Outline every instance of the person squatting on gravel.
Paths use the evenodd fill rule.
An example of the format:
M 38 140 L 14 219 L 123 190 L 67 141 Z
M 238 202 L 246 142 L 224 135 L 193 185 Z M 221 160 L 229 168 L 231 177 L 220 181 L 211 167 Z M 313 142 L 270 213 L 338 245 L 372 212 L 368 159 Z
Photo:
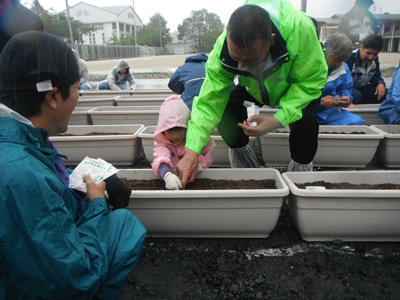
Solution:
M 178 189 L 182 188 L 182 184 L 179 178 L 172 171 L 183 156 L 185 152 L 187 123 L 190 117 L 190 111 L 182 99 L 178 95 L 174 95 L 167 98 L 162 104 L 159 113 L 158 125 L 154 133 L 154 159 L 152 165 L 154 173 L 165 181 L 165 187 L 168 189 Z M 213 152 L 215 148 L 215 143 L 211 137 L 202 149 L 197 162 L 197 170 L 198 174 L 204 168 L 208 168 L 212 163 L 214 159 Z
M 183 185 L 194 180 L 197 172 L 197 157 L 216 126 L 229 149 L 231 167 L 259 167 L 258 160 L 248 144 L 250 136 L 260 136 L 281 127 L 290 126 L 290 140 L 291 161 L 288 167 L 288 171 L 303 170 L 312 170 L 312 162 L 317 149 L 319 127 L 316 116 L 320 101 L 321 91 L 326 82 L 327 66 L 322 48 L 318 39 L 315 27 L 311 19 L 305 14 L 297 10 L 287 0 L 249 0 L 232 14 L 226 28 L 217 40 L 207 62 L 206 69 L 206 77 L 198 97 L 194 99 L 191 118 L 189 122 L 185 155 L 176 167 Z M 253 102 L 259 106 L 267 105 L 279 108 L 274 116 L 256 115 L 248 118 L 246 108 L 243 104 L 245 100 Z M 240 75 L 239 84 L 231 89 L 236 75 Z M 258 122 L 256 127 L 250 126 L 249 122 Z
M 106 182 L 94 183 L 89 174 L 83 174 L 87 187 L 87 192 L 84 199 L 68 187 L 68 173 L 59 155 L 49 141 L 47 137 L 67 131 L 69 118 L 79 99 L 79 71 L 76 59 L 70 47 L 63 41 L 47 33 L 30 31 L 17 34 L 8 42 L 0 56 L 0 268 L 0 299 L 117 299 L 139 258 L 146 233 L 145 229 L 138 219 L 126 209 L 120 209 L 110 212 L 105 196 Z
M 114 91 L 119 91 L 128 89 L 135 90 L 135 80 L 133 76 L 130 71 L 130 67 L 127 60 L 121 59 L 116 66 L 111 69 L 105 80 L 100 82 L 97 87 L 98 90 L 108 90 L 110 89 Z

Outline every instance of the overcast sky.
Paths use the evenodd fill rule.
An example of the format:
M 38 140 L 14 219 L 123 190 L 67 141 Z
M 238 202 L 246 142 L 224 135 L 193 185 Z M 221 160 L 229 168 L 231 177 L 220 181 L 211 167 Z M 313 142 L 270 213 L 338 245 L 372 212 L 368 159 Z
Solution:
M 177 26 L 182 23 L 183 19 L 189 17 L 192 10 L 198 10 L 205 8 L 210 12 L 217 14 L 225 25 L 227 23 L 231 14 L 234 10 L 245 2 L 244 0 L 203 0 L 199 1 L 185 0 L 119 0 L 112 1 L 108 0 L 67 0 L 70 7 L 80 2 L 84 2 L 98 6 L 123 5 L 133 5 L 138 15 L 141 19 L 143 23 L 147 23 L 151 17 L 156 13 L 160 13 L 167 21 L 167 27 L 170 28 L 170 32 L 177 30 Z M 318 18 L 327 18 L 335 14 L 343 14 L 350 10 L 354 4 L 355 0 L 307 0 L 307 13 L 312 16 Z M 400 0 L 375 0 L 375 4 L 369 9 L 376 14 L 388 12 L 392 14 L 400 14 Z M 45 9 L 53 8 L 57 12 L 65 10 L 66 6 L 66 1 L 60 0 L 38 0 Z M 293 4 L 296 9 L 301 9 L 301 0 L 288 0 Z M 30 7 L 32 2 L 31 0 L 19 0 L 24 6 Z

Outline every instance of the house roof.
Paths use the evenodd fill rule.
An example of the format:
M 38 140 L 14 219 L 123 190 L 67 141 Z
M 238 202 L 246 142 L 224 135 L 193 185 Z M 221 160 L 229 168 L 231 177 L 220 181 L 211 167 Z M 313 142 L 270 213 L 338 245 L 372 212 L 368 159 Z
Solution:
M 119 14 L 126 9 L 130 7 L 131 6 L 124 5 L 126 6 L 106 6 L 98 7 L 109 11 L 110 11 L 116 14 Z

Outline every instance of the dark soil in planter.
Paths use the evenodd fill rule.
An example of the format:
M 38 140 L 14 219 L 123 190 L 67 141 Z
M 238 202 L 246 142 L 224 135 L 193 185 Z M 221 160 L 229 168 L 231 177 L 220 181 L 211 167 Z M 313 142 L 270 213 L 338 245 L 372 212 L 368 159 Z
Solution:
M 217 190 L 252 189 L 276 189 L 275 180 L 216 180 L 204 178 L 198 178 L 193 182 L 186 185 L 186 190 Z M 133 190 L 165 190 L 165 183 L 162 179 L 142 180 L 129 180 L 125 178 L 122 178 L 123 182 L 127 185 Z
M 348 132 L 350 133 L 344 132 L 319 132 L 319 134 L 347 134 L 345 135 L 354 134 L 364 134 L 365 136 L 366 132 Z
M 400 184 L 391 184 L 387 183 L 379 184 L 353 184 L 345 182 L 337 183 L 333 183 L 322 181 L 317 181 L 313 182 L 309 182 L 301 184 L 299 183 L 295 183 L 296 186 L 301 189 L 306 189 L 307 186 L 322 186 L 326 188 L 327 189 L 354 189 L 359 190 L 357 189 L 368 190 L 400 190 Z
M 131 133 L 110 132 L 89 132 L 91 133 L 83 134 L 68 134 L 64 133 L 53 135 L 56 136 L 89 136 L 106 135 L 126 135 Z
M 400 242 L 344 242 L 335 240 L 330 242 L 304 242 L 296 228 L 286 204 L 284 203 L 276 226 L 268 238 L 262 239 L 158 238 L 146 238 L 141 256 L 118 300 L 221 300 L 226 299 L 315 300 L 396 300 L 400 299 Z M 143 153 L 133 168 L 152 168 Z M 374 163 L 368 169 L 382 169 L 381 165 Z M 281 172 L 285 172 L 286 168 L 281 168 Z

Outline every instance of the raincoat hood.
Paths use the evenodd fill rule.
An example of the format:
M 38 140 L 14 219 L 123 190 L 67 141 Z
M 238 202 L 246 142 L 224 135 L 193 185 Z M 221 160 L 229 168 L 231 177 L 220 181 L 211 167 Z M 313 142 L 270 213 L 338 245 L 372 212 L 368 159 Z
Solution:
M 167 130 L 174 127 L 182 127 L 187 128 L 187 124 L 191 113 L 187 106 L 179 96 L 174 95 L 167 98 L 162 104 L 160 108 L 159 114 L 159 118 L 157 127 L 154 133 L 154 140 L 165 139 L 165 135 L 161 133 Z
M 118 72 L 122 69 L 128 69 L 128 73 L 129 71 L 129 69 L 130 67 L 127 61 L 123 59 L 116 65 L 116 67 Z
M 185 63 L 192 62 L 206 62 L 208 58 L 208 56 L 204 53 L 199 53 L 199 54 L 191 56 L 189 56 L 185 59 Z

